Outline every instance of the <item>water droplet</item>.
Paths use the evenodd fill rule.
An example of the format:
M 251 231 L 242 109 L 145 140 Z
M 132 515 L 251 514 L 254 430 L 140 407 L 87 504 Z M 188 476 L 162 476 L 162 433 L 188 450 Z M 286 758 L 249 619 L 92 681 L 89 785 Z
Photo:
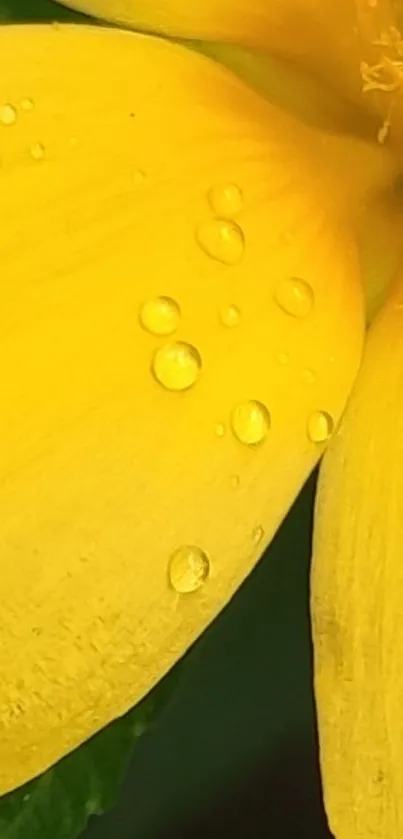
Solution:
M 139 317 L 141 326 L 146 330 L 155 335 L 168 335 L 173 333 L 178 327 L 180 319 L 180 310 L 179 306 L 175 300 L 166 296 L 159 296 L 144 302 L 141 307 Z
M 226 430 L 226 428 L 224 424 L 222 423 L 217 423 L 215 428 L 215 432 L 217 436 L 221 438 L 224 436 L 225 436 Z
M 310 314 L 314 304 L 314 294 L 310 285 L 302 279 L 296 278 L 290 278 L 281 282 L 277 290 L 276 297 L 276 301 L 282 310 L 288 314 L 298 318 L 305 317 Z
M 0 106 L 0 121 L 3 125 L 8 126 L 12 125 L 16 122 L 17 118 L 17 112 L 13 105 L 7 103 Z
M 307 432 L 310 440 L 315 443 L 321 443 L 327 441 L 334 431 L 334 421 L 330 414 L 324 411 L 315 411 L 310 416 L 308 420 Z
M 283 366 L 289 363 L 289 357 L 288 353 L 283 352 L 279 352 L 277 358 L 279 364 L 283 365 Z
M 316 381 L 316 376 L 313 370 L 309 368 L 305 368 L 307 369 L 302 370 L 301 377 L 304 382 L 308 384 L 312 384 Z
M 177 549 L 170 558 L 168 571 L 170 584 L 178 593 L 183 594 L 195 592 L 203 586 L 210 572 L 210 564 L 207 555 L 199 547 L 191 545 L 184 545 Z
M 240 318 L 240 311 L 237 306 L 232 304 L 222 308 L 219 313 L 219 317 L 220 321 L 224 326 L 229 327 L 233 327 L 239 324 Z
M 31 111 L 34 109 L 35 105 L 34 101 L 30 98 L 23 98 L 20 104 L 21 108 L 25 111 Z
M 239 262 L 243 255 L 245 247 L 244 235 L 242 229 L 234 222 L 223 219 L 215 219 L 201 223 L 197 229 L 196 238 L 200 246 L 208 256 L 224 264 L 233 265 Z
M 45 148 L 42 143 L 37 142 L 37 143 L 32 144 L 30 148 L 30 154 L 33 159 L 37 161 L 41 161 L 44 157 L 45 152 Z
M 184 390 L 194 385 L 201 371 L 201 361 L 200 354 L 194 346 L 183 342 L 174 342 L 163 346 L 156 351 L 153 361 L 152 369 L 155 377 L 159 383 L 169 390 L 178 391 Z
M 270 413 L 264 404 L 255 400 L 250 400 L 239 404 L 232 413 L 231 422 L 232 429 L 234 434 L 240 442 L 249 445 L 254 445 L 262 442 L 265 438 L 270 428 L 271 422 Z
M 264 534 L 264 530 L 262 526 L 258 526 L 253 530 L 252 537 L 253 541 L 255 545 L 259 544 L 263 538 Z
M 145 172 L 142 170 L 137 170 L 134 174 L 133 178 L 134 182 L 137 185 L 141 185 L 145 180 L 145 176 L 146 178 Z
M 218 216 L 231 217 L 237 214 L 242 210 L 243 204 L 243 196 L 242 191 L 238 185 L 234 183 L 225 183 L 223 184 L 218 184 L 212 187 L 208 194 L 209 203 L 212 209 Z

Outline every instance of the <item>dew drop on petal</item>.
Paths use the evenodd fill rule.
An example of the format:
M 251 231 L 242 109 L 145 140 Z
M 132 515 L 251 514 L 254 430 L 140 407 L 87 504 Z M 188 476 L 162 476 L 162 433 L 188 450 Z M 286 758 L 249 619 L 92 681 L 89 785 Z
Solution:
M 38 142 L 33 144 L 32 144 L 30 148 L 30 154 L 33 159 L 37 161 L 41 161 L 44 157 L 45 153 L 45 148 L 43 144 Z
M 248 445 L 254 445 L 263 442 L 271 426 L 271 419 L 269 411 L 262 402 L 254 400 L 249 400 L 239 404 L 232 412 L 231 421 L 232 430 L 236 438 L 242 443 Z
M 302 369 L 301 377 L 303 381 L 307 384 L 312 384 L 316 381 L 316 377 L 315 373 L 312 369 L 308 368 L 307 368 L 303 370 Z
M 208 197 L 211 208 L 215 214 L 228 218 L 233 217 L 241 211 L 243 206 L 243 195 L 242 191 L 238 185 L 234 183 L 224 183 L 213 186 L 208 193 Z
M 264 530 L 262 526 L 258 526 L 256 527 L 255 527 L 252 533 L 252 537 L 254 545 L 258 545 L 262 540 L 264 535 Z
M 16 123 L 17 117 L 17 112 L 14 106 L 9 103 L 7 103 L 0 106 L 0 123 L 6 126 L 10 126 Z
M 200 355 L 197 349 L 193 346 L 184 342 L 174 342 L 165 345 L 158 349 L 155 354 L 152 365 L 152 371 L 157 381 L 164 387 L 169 390 L 176 391 L 181 391 L 189 388 L 194 385 L 198 378 L 200 373 L 202 364 Z
M 215 427 L 215 431 L 216 435 L 217 436 L 221 438 L 225 436 L 226 430 L 224 423 L 217 423 Z
M 27 97 L 22 99 L 20 105 L 22 109 L 23 110 L 28 112 L 33 110 L 35 106 L 34 102 L 31 98 Z
M 297 318 L 303 318 L 309 315 L 313 309 L 314 301 L 314 294 L 312 288 L 306 281 L 299 278 L 289 278 L 282 281 L 279 285 L 276 292 L 276 301 L 280 308 L 286 313 Z
M 219 314 L 219 319 L 222 325 L 230 328 L 235 326 L 239 324 L 241 315 L 238 307 L 232 304 L 221 308 Z
M 185 594 L 194 592 L 200 589 L 207 579 L 210 571 L 210 563 L 206 553 L 196 546 L 192 545 L 183 545 L 174 551 L 169 560 L 168 571 L 169 580 L 172 587 L 180 594 Z
M 234 265 L 240 261 L 244 253 L 245 247 L 244 235 L 242 229 L 235 222 L 224 219 L 217 218 L 201 223 L 198 227 L 196 233 L 196 239 L 199 245 L 209 257 L 227 265 Z
M 324 411 L 315 411 L 310 416 L 308 420 L 307 429 L 308 438 L 315 443 L 319 443 L 326 442 L 331 436 L 334 430 L 334 421 L 330 414 Z
M 178 328 L 180 319 L 180 309 L 178 303 L 172 298 L 165 296 L 158 296 L 144 302 L 140 309 L 139 318 L 141 326 L 147 331 L 155 335 L 168 335 L 173 333 Z

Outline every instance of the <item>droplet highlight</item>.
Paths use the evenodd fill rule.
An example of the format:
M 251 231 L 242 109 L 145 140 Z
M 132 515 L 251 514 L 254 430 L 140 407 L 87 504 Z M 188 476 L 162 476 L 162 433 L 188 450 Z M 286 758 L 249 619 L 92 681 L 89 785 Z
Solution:
M 196 546 L 192 545 L 185 545 L 178 548 L 170 557 L 168 569 L 169 580 L 171 585 L 177 593 L 182 594 L 192 593 L 198 590 L 203 586 L 209 575 L 210 571 L 210 563 L 206 553 Z
M 234 183 L 217 184 L 211 188 L 208 194 L 208 198 L 211 208 L 216 215 L 231 218 L 236 215 L 242 210 L 244 201 L 242 191 L 238 185 Z
M 17 120 L 17 112 L 15 107 L 9 103 L 7 103 L 0 106 L 0 123 L 6 126 L 10 126 L 14 124 Z
M 227 265 L 235 265 L 242 259 L 245 248 L 245 242 L 243 232 L 239 225 L 232 221 L 217 218 L 200 224 L 196 232 L 196 238 L 199 245 L 208 256 L 215 260 Z
M 312 288 L 305 280 L 297 278 L 289 278 L 282 281 L 277 288 L 276 297 L 276 301 L 280 308 L 286 313 L 297 318 L 303 318 L 308 316 L 312 311 L 314 304 L 314 294 Z
M 269 411 L 262 402 L 254 400 L 249 400 L 239 404 L 232 413 L 231 420 L 231 424 L 232 430 L 236 438 L 242 443 L 248 445 L 256 445 L 264 441 L 271 427 L 271 419 Z
M 307 430 L 308 438 L 315 443 L 322 443 L 327 441 L 333 433 L 334 429 L 334 422 L 332 416 L 328 413 L 324 411 L 315 411 L 310 416 L 308 420 Z
M 169 390 L 178 391 L 186 390 L 195 384 L 201 371 L 202 364 L 200 355 L 195 347 L 184 342 L 174 342 L 165 345 L 156 351 L 151 368 L 157 381 L 164 387 Z
M 158 296 L 144 302 L 140 309 L 139 318 L 141 326 L 147 331 L 154 335 L 169 335 L 176 331 L 179 325 L 180 319 L 180 308 L 178 304 L 174 299 L 167 296 Z
M 32 144 L 30 148 L 30 154 L 32 158 L 36 161 L 40 161 L 44 158 L 45 152 L 45 148 L 43 144 L 38 142 L 33 144 Z
M 222 307 L 219 313 L 219 319 L 222 325 L 229 328 L 236 327 L 239 323 L 241 318 L 241 314 L 239 308 L 232 304 L 227 306 Z

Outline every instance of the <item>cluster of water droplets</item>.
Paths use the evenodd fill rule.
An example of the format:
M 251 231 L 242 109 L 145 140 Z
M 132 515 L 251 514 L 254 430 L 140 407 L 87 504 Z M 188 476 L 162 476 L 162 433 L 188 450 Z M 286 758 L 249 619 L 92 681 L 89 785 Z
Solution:
M 155 379 L 161 386 L 170 391 L 181 391 L 194 387 L 202 371 L 202 355 L 193 344 L 173 339 L 181 324 L 181 311 L 179 303 L 171 297 L 163 295 L 144 301 L 140 308 L 139 321 L 144 329 L 157 337 L 171 338 L 155 350 L 151 364 L 151 369 Z M 208 201 L 213 216 L 199 224 L 196 230 L 196 242 L 208 257 L 227 266 L 234 266 L 240 262 L 245 252 L 245 234 L 237 218 L 243 209 L 244 199 L 242 191 L 236 184 L 229 183 L 212 187 L 208 194 Z M 175 550 L 169 560 L 168 573 L 171 586 L 181 595 L 197 591 L 205 584 L 210 572 L 210 561 L 205 551 L 194 545 L 183 545 Z M 256 448 L 263 444 L 270 432 L 272 419 L 269 409 L 261 400 L 251 398 L 240 402 L 229 412 L 228 425 L 234 437 L 243 445 Z M 290 277 L 279 280 L 273 299 L 286 316 L 298 319 L 304 319 L 310 317 L 315 305 L 315 296 L 312 288 L 303 278 Z M 307 437 L 313 443 L 318 444 L 326 442 L 334 431 L 333 419 L 327 411 L 315 410 L 308 418 L 306 428 Z M 225 328 L 236 328 L 241 321 L 241 309 L 232 301 L 217 312 L 218 322 Z M 264 529 L 259 525 L 252 531 L 251 540 L 255 547 L 264 539 Z M 314 370 L 307 368 L 302 371 L 302 380 L 308 385 L 314 384 L 316 377 Z M 218 438 L 224 437 L 227 430 L 226 422 L 216 422 L 215 433 Z M 285 352 L 278 352 L 278 364 L 285 365 L 289 363 L 289 355 Z M 239 476 L 235 475 L 231 479 L 231 487 L 238 488 L 240 481 Z
M 15 125 L 19 118 L 19 113 L 29 113 L 35 109 L 35 103 L 33 99 L 25 96 L 17 105 L 7 102 L 0 105 L 0 125 L 7 127 L 11 127 Z M 35 141 L 29 146 L 28 151 L 32 159 L 37 162 L 42 161 L 45 155 L 45 146 L 40 141 Z

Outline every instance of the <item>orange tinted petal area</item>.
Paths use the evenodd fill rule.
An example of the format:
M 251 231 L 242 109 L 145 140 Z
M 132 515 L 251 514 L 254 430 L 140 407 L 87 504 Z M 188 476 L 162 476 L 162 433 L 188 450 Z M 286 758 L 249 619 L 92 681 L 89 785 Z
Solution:
M 2 378 L 0 413 L 0 596 L 2 607 L 0 646 L 0 790 L 4 793 L 42 771 L 137 702 L 177 660 L 230 599 L 262 553 L 336 427 L 359 365 L 363 333 L 363 304 L 356 248 L 347 230 L 353 193 L 377 173 L 377 162 L 363 145 L 341 148 L 270 106 L 215 62 L 161 40 L 96 27 L 24 26 L 0 29 L 1 254 L 0 303 Z
M 343 839 L 398 837 L 403 835 L 403 739 L 401 723 L 403 684 L 401 665 L 403 646 L 402 600 L 403 582 L 402 550 L 403 534 L 403 409 L 402 386 L 403 352 L 403 271 L 401 266 L 397 283 L 370 330 L 359 375 L 339 431 L 326 454 L 321 471 L 316 513 L 312 581 L 312 603 L 315 656 L 315 688 L 319 721 L 321 763 L 326 806 L 332 832 Z

